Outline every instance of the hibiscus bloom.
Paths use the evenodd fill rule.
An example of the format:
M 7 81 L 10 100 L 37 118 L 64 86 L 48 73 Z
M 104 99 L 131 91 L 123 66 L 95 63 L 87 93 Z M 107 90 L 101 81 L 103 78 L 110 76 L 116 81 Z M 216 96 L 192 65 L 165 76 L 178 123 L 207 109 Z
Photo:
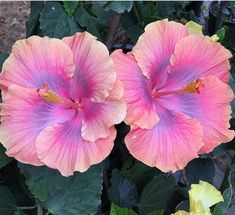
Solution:
M 7 150 L 6 154 L 24 163 L 31 164 L 38 166 L 45 165 L 57 169 L 65 176 L 69 176 L 75 171 L 85 172 L 91 165 L 101 162 L 111 151 L 116 134 L 114 124 L 121 122 L 125 116 L 125 103 L 121 101 L 123 91 L 121 83 L 116 78 L 116 73 L 113 68 L 113 62 L 106 47 L 89 33 L 83 32 L 61 40 L 35 36 L 15 42 L 11 55 L 4 63 L 0 80 L 0 85 L 4 92 L 1 110 L 0 140 Z
M 120 50 L 115 51 L 112 55 L 117 73 L 124 86 L 124 99 L 127 104 L 127 114 L 125 122 L 131 126 L 131 130 L 127 135 L 125 139 L 126 144 L 131 154 L 139 160 L 152 167 L 156 167 L 165 172 L 178 170 L 184 168 L 189 161 L 195 158 L 200 154 L 212 151 L 215 147 L 224 142 L 230 141 L 234 136 L 234 131 L 229 130 L 229 122 L 231 110 L 230 103 L 233 98 L 233 93 L 227 84 L 229 79 L 229 63 L 228 59 L 232 56 L 230 52 L 217 42 L 210 41 L 210 39 L 202 35 L 190 35 L 186 27 L 179 23 L 162 20 L 147 25 L 144 32 L 133 49 L 131 53 L 125 54 Z
M 207 182 L 201 181 L 200 180 L 199 184 L 192 184 L 189 193 L 189 199 L 190 207 L 189 212 L 184 211 L 180 210 L 173 214 L 171 215 L 212 215 L 210 211 L 210 207 L 218 203 L 219 202 L 224 201 L 223 197 L 220 192 L 221 191 L 216 190 L 216 188 Z

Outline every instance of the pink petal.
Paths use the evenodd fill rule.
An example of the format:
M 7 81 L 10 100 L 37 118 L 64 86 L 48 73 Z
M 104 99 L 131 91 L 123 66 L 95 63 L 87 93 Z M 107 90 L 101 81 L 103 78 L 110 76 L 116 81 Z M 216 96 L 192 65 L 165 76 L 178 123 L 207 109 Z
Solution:
M 36 146 L 39 158 L 44 163 L 51 168 L 58 169 L 62 175 L 67 176 L 72 175 L 76 171 L 84 172 L 92 165 L 100 162 L 106 158 L 112 150 L 113 144 L 116 134 L 114 127 L 111 128 L 109 137 L 104 139 L 99 139 L 95 142 L 91 142 L 83 140 L 81 136 L 81 121 L 79 117 L 67 123 L 54 125 L 47 128 L 42 131 L 38 137 L 36 142 Z
M 175 45 L 183 38 L 188 35 L 187 29 L 184 25 L 171 21 L 170 23 L 166 18 L 165 20 L 157 21 L 147 25 L 144 32 L 133 49 L 133 53 L 142 72 L 154 83 L 155 89 L 159 89 L 165 84 L 167 77 L 167 68 L 172 54 L 175 48 Z
M 197 157 L 199 149 L 203 146 L 202 137 L 202 130 L 200 125 L 197 120 L 191 118 L 184 114 L 172 111 L 162 110 L 158 110 L 159 115 L 160 119 L 159 123 L 152 129 L 145 129 L 137 128 L 133 129 L 128 133 L 126 137 L 126 141 L 127 147 L 132 155 L 139 160 L 146 164 L 150 166 L 159 168 L 161 171 L 166 172 L 172 171 L 174 172 L 185 167 L 189 161 Z
M 63 38 L 64 42 L 69 45 L 73 52 L 75 65 L 76 65 L 74 79 L 72 83 L 71 96 L 79 100 L 79 99 L 84 98 L 91 99 L 94 101 L 103 101 L 109 94 L 113 86 L 116 79 L 116 74 L 113 69 L 113 65 L 112 60 L 109 54 L 108 50 L 105 45 L 100 42 L 96 40 L 96 38 L 87 32 L 83 33 L 78 33 L 74 36 Z
M 42 38 L 37 36 L 33 36 L 27 39 L 17 41 L 14 45 L 10 56 L 5 62 L 3 66 L 3 71 L 0 77 L 0 79 L 5 80 L 11 83 L 14 83 L 20 86 L 32 88 L 42 88 L 43 84 L 47 83 L 50 89 L 55 91 L 61 94 L 66 93 L 68 86 L 68 76 L 72 75 L 74 71 L 73 57 L 70 48 L 59 39 L 53 39 L 46 37 Z
M 1 110 L 0 114 L 1 118 L 0 131 L 0 136 L 1 142 L 7 150 L 7 154 L 12 157 L 14 157 L 21 162 L 36 165 L 42 165 L 42 162 L 38 159 L 35 146 L 35 141 L 37 136 L 41 130 L 50 125 L 56 123 L 62 123 L 68 120 L 74 116 L 75 111 L 66 108 L 61 105 L 56 105 L 52 103 L 47 103 L 43 101 L 39 98 L 37 94 L 36 89 L 29 89 L 17 86 L 18 85 L 11 85 L 8 89 L 7 93 L 4 98 L 4 101 L 1 105 Z
M 213 150 L 217 146 L 222 143 L 230 141 L 234 138 L 234 131 L 228 129 L 230 126 L 229 121 L 231 118 L 231 111 L 230 102 L 235 98 L 232 91 L 227 84 L 225 84 L 217 78 L 212 76 L 206 77 L 208 78 L 200 79 L 204 82 L 205 87 L 200 88 L 200 94 L 186 94 L 169 96 L 163 100 L 159 98 L 158 102 L 170 109 L 179 111 L 184 113 L 194 118 L 198 119 L 203 129 L 203 140 L 205 144 L 200 151 L 200 153 L 207 153 Z
M 135 124 L 142 128 L 152 128 L 159 120 L 154 107 L 151 95 L 151 88 L 149 80 L 142 74 L 132 54 L 125 54 L 120 50 L 116 50 L 112 55 L 114 62 L 114 66 L 118 74 L 118 77 L 121 81 L 124 87 L 124 99 L 127 104 L 127 115 L 125 120 L 127 124 Z
M 81 134 L 84 140 L 94 142 L 100 138 L 107 138 L 110 134 L 110 127 L 123 121 L 126 115 L 126 104 L 119 98 L 123 92 L 121 83 L 117 80 L 115 83 L 115 88 L 111 91 L 110 96 L 106 98 L 105 102 L 100 103 L 87 100 L 83 101 L 84 110 L 84 114 L 83 123 L 81 130 Z
M 171 63 L 170 73 L 168 77 L 167 86 L 164 88 L 169 88 L 169 89 L 182 87 L 188 83 L 197 79 L 201 77 L 205 77 L 210 75 L 218 77 L 222 82 L 228 83 L 229 77 L 229 72 L 228 74 L 229 66 L 229 61 L 228 59 L 232 57 L 231 53 L 220 44 L 219 43 L 210 41 L 209 39 L 203 36 L 191 35 L 186 37 L 179 42 L 177 44 L 173 55 L 172 55 L 170 63 Z

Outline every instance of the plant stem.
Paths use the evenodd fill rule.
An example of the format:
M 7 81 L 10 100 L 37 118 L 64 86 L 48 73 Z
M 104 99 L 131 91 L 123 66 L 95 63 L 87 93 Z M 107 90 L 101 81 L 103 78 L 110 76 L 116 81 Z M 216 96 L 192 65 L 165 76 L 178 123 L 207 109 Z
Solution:
M 107 34 L 106 41 L 105 43 L 109 51 L 111 51 L 114 41 L 115 43 L 118 28 L 119 24 L 122 14 L 123 13 L 118 14 L 120 13 L 112 12 L 112 14 L 109 21 L 109 26 Z

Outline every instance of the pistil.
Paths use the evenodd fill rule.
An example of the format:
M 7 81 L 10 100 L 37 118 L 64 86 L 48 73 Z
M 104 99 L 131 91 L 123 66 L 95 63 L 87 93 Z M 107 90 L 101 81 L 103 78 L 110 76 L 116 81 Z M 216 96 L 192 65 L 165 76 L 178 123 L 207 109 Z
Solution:
M 152 93 L 152 97 L 156 98 L 158 97 L 170 95 L 177 94 L 188 94 L 188 93 L 190 94 L 195 93 L 200 94 L 200 88 L 205 86 L 202 80 L 198 79 L 197 80 L 188 84 L 180 89 L 176 90 L 169 91 L 155 92 Z
M 76 109 L 81 108 L 81 105 L 78 103 L 76 103 L 68 99 L 63 98 L 59 96 L 59 95 L 54 92 L 50 90 L 48 84 L 45 84 L 43 85 L 44 89 L 37 89 L 37 92 L 40 98 L 45 101 L 47 102 L 54 103 L 58 103 L 63 104 L 69 107 L 75 108 Z

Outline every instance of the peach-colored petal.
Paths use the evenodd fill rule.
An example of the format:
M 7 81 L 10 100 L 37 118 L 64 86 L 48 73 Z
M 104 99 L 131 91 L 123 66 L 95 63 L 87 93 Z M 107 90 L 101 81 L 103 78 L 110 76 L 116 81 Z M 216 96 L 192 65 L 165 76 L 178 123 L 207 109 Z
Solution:
M 234 98 L 233 92 L 227 84 L 225 84 L 217 78 L 213 76 L 209 76 L 206 78 L 201 78 L 205 86 L 200 88 L 200 94 L 182 94 L 163 97 L 158 99 L 158 103 L 169 109 L 179 111 L 184 113 L 194 118 L 198 119 L 203 129 L 203 140 L 205 145 L 203 147 L 200 151 L 200 153 L 207 153 L 213 150 L 217 146 L 222 143 L 230 141 L 234 138 L 234 131 L 228 129 L 230 126 L 229 121 L 231 118 L 231 110 L 230 103 Z
M 109 136 L 110 134 L 110 127 L 123 121 L 126 115 L 126 105 L 123 101 L 115 99 L 110 98 L 108 97 L 105 102 L 100 103 L 88 101 L 88 100 L 84 101 L 83 105 L 85 110 L 84 111 L 83 124 L 81 130 L 83 139 L 93 142 L 100 138 L 105 138 Z
M 41 38 L 37 36 L 33 36 L 27 39 L 19 40 L 15 43 L 13 47 L 12 52 L 9 57 L 5 62 L 2 69 L 2 73 L 0 79 L 16 84 L 20 86 L 32 88 L 42 88 L 43 84 L 47 83 L 49 85 L 50 89 L 62 95 L 68 91 L 68 77 L 72 75 L 74 71 L 74 68 L 72 52 L 68 46 L 58 39 L 53 39 L 46 37 Z
M 74 62 L 76 66 L 74 78 L 71 88 L 71 96 L 78 99 L 85 98 L 100 102 L 105 100 L 105 99 L 109 94 L 113 86 L 116 79 L 116 74 L 113 68 L 113 64 L 107 48 L 104 44 L 96 40 L 96 38 L 87 32 L 82 33 L 78 33 L 73 36 L 69 37 L 63 38 L 63 41 L 72 49 L 74 57 Z
M 174 172 L 185 167 L 187 163 L 198 156 L 199 149 L 203 146 L 202 137 L 202 130 L 200 125 L 198 121 L 184 114 L 172 111 L 165 110 L 158 107 L 158 112 L 160 119 L 159 123 L 152 129 L 147 129 L 135 128 L 130 131 L 125 138 L 127 147 L 132 155 L 139 160 L 146 164 L 150 166 L 159 168 L 161 171 L 166 172 L 172 171 Z
M 205 77 L 210 75 L 218 77 L 222 82 L 228 83 L 229 77 L 229 72 L 228 74 L 229 66 L 229 61 L 228 59 L 232 57 L 231 53 L 220 44 L 216 42 L 213 42 L 203 36 L 191 35 L 186 37 L 177 43 L 174 53 L 172 56 L 170 61 L 171 65 L 169 70 L 169 74 L 167 82 L 167 86 L 163 87 L 166 89 L 177 89 L 201 77 Z
M 48 166 L 52 168 L 58 169 L 62 175 L 67 176 L 72 175 L 76 171 L 84 172 L 92 165 L 100 162 L 108 156 L 112 149 L 114 140 L 116 136 L 116 132 L 114 127 L 110 128 L 110 136 L 104 139 L 99 139 L 95 142 L 91 142 L 83 140 L 81 136 L 81 121 L 78 117 L 73 120 L 67 123 L 50 126 L 42 131 L 38 137 L 36 141 L 36 146 L 38 155 L 40 159 Z
M 156 113 L 155 108 L 152 101 L 151 92 L 151 87 L 149 81 L 141 72 L 132 54 L 124 54 L 121 50 L 117 50 L 111 55 L 114 61 L 114 66 L 117 72 L 118 76 L 122 83 L 124 87 L 124 94 L 123 98 L 127 104 L 127 115 L 125 120 L 127 124 L 135 124 L 142 128 L 152 128 L 159 120 L 159 119 Z
M 38 159 L 35 146 L 35 141 L 37 136 L 41 130 L 50 125 L 56 123 L 62 123 L 68 120 L 74 116 L 75 111 L 52 103 L 47 103 L 43 101 L 39 98 L 37 94 L 36 89 L 31 89 L 20 87 L 16 85 L 9 85 L 7 93 L 4 97 L 4 102 L 1 106 L 1 110 L 0 114 L 1 118 L 0 131 L 0 140 L 1 142 L 7 150 L 6 152 L 9 156 L 14 157 L 21 162 L 36 165 L 42 165 L 42 162 Z
M 187 29 L 184 25 L 165 19 L 148 24 L 145 28 L 145 31 L 140 37 L 133 49 L 133 53 L 137 62 L 140 67 L 142 72 L 148 77 L 149 77 L 153 84 L 155 89 L 159 89 L 164 85 L 167 78 L 167 68 L 169 64 L 170 58 L 175 48 L 175 45 L 183 38 L 188 35 Z

